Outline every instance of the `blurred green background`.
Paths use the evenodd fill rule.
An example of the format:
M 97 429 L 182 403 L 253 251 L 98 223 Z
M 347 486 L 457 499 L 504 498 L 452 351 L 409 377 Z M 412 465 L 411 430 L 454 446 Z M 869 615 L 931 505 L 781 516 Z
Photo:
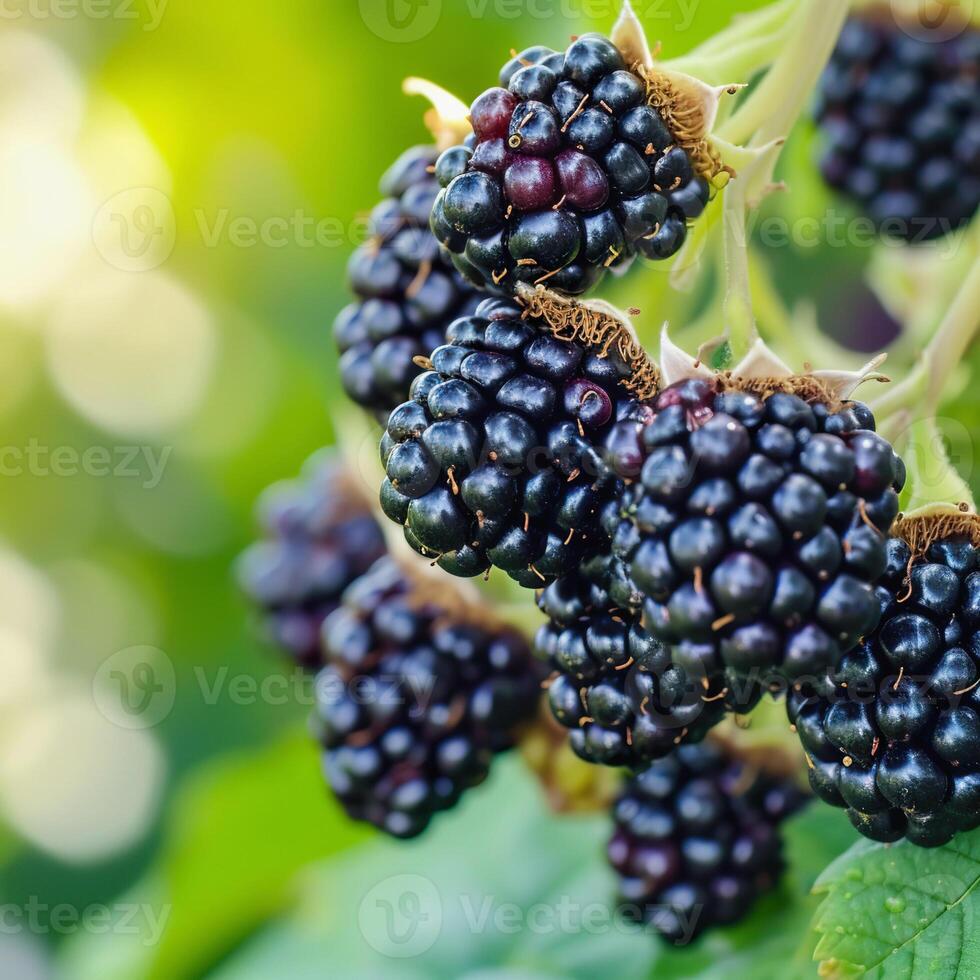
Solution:
M 252 536 L 252 502 L 265 485 L 290 475 L 352 417 L 338 384 L 329 324 L 346 299 L 343 269 L 375 198 L 378 176 L 405 146 L 425 140 L 421 103 L 399 93 L 405 75 L 428 76 L 469 101 L 493 80 L 510 50 L 611 26 L 617 11 L 613 0 L 372 0 L 249 5 L 203 0 L 5 0 L 0 30 L 0 665 L 0 976 L 26 978 L 421 976 L 594 976 L 601 965 L 628 975 L 761 975 L 758 957 L 742 965 L 743 952 L 773 946 L 771 968 L 808 972 L 806 888 L 820 868 L 854 838 L 837 813 L 810 814 L 793 824 L 794 878 L 744 926 L 689 953 L 659 953 L 648 936 L 472 932 L 446 895 L 483 894 L 522 905 L 562 893 L 602 904 L 611 884 L 599 860 L 605 827 L 598 818 L 552 818 L 515 758 L 420 844 L 393 846 L 346 822 L 322 788 L 315 751 L 303 736 L 308 692 L 259 642 L 229 569 Z M 894 327 L 858 328 L 854 312 L 863 273 L 870 272 L 916 331 L 931 327 L 943 287 L 920 302 L 922 268 L 871 247 L 827 247 L 819 237 L 770 248 L 752 267 L 761 319 L 783 340 L 789 358 L 813 351 L 815 321 L 852 345 L 872 350 Z M 423 875 L 450 903 L 431 949 L 383 949 L 361 898 L 392 875 Z M 699 340 L 719 331 L 708 255 L 690 293 L 672 294 L 663 271 L 647 269 L 609 288 L 614 300 L 637 308 L 643 337 L 654 338 L 664 319 Z M 666 56 L 684 53 L 756 1 L 660 0 L 636 6 Z M 794 193 L 772 198 L 762 214 L 782 224 L 821 215 L 829 201 L 811 173 L 809 135 L 804 131 L 788 150 L 784 168 Z M 967 426 L 978 419 L 977 395 L 966 393 L 953 414 Z M 785 332 L 789 309 L 803 326 Z

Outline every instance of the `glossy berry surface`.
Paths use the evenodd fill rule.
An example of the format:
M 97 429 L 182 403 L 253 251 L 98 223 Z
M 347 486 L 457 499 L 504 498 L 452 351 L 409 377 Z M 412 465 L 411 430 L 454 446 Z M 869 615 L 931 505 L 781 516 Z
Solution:
M 356 493 L 340 461 L 326 453 L 312 457 L 299 481 L 274 485 L 264 494 L 258 510 L 264 539 L 251 546 L 238 561 L 238 575 L 243 590 L 262 610 L 265 630 L 271 641 L 288 652 L 303 667 L 313 669 L 322 665 L 319 629 L 326 616 L 336 608 L 345 589 L 385 554 L 385 541 L 366 501 Z
M 712 927 L 734 923 L 749 914 L 755 900 L 775 887 L 784 868 L 780 823 L 801 807 L 805 799 L 793 784 L 748 768 L 747 764 L 728 756 L 721 748 L 708 743 L 683 747 L 628 781 L 613 811 L 615 829 L 607 848 L 608 860 L 619 876 L 620 911 L 631 920 L 642 922 L 672 944 L 685 945 Z
M 471 106 L 474 146 L 449 150 L 437 169 L 443 187 L 432 211 L 432 229 L 462 272 L 477 285 L 512 293 L 518 283 L 546 283 L 549 289 L 578 295 L 594 287 L 609 269 L 623 272 L 638 255 L 655 261 L 675 254 L 686 239 L 687 222 L 699 216 L 708 200 L 709 185 L 695 174 L 689 157 L 677 144 L 657 110 L 648 105 L 644 80 L 630 70 L 613 42 L 595 33 L 577 38 L 563 54 L 536 46 L 515 57 L 501 72 L 499 87 L 486 90 Z
M 522 585 L 537 588 L 566 573 L 601 547 L 600 509 L 615 494 L 616 482 L 603 464 L 597 447 L 618 417 L 633 405 L 622 385 L 630 371 L 614 351 L 604 357 L 549 336 L 540 320 L 522 317 L 521 307 L 508 300 L 484 300 L 475 315 L 457 320 L 448 329 L 447 343 L 431 353 L 432 370 L 414 381 L 410 400 L 391 412 L 381 449 L 387 477 L 381 489 L 381 505 L 390 518 L 404 526 L 407 542 L 454 575 L 475 576 L 494 566 L 502 569 Z
M 869 429 L 875 424 L 866 406 L 849 402 L 834 412 L 792 394 L 775 393 L 765 397 L 720 387 L 713 379 L 691 379 L 666 388 L 656 398 L 649 420 L 621 422 L 607 438 L 607 463 L 629 484 L 620 501 L 618 528 L 609 528 L 614 554 L 641 600 L 645 629 L 671 646 L 674 661 L 709 678 L 725 669 L 760 680 L 820 674 L 833 667 L 877 622 L 880 608 L 873 587 L 885 566 L 885 536 L 896 514 L 905 469 L 888 443 Z
M 845 808 L 858 831 L 875 840 L 892 841 L 904 837 L 921 846 L 936 846 L 947 842 L 956 832 L 980 825 L 980 559 L 975 548 L 964 538 L 950 538 L 933 545 L 925 555 L 914 561 L 907 543 L 897 538 L 890 540 L 887 572 L 877 589 L 882 608 L 881 625 L 822 682 L 791 689 L 787 708 L 810 761 L 810 781 L 816 793 L 829 804 Z
M 906 30 L 897 25 L 890 11 L 851 18 L 845 27 L 836 50 L 822 78 L 817 115 L 822 145 L 820 168 L 827 183 L 856 200 L 885 234 L 912 242 L 937 238 L 970 221 L 980 203 L 980 77 L 977 54 L 980 31 L 969 26 L 948 38 L 921 36 L 922 28 Z
M 395 837 L 410 838 L 423 831 L 435 813 L 452 807 L 466 790 L 484 781 L 494 755 L 513 746 L 515 728 L 534 714 L 541 690 L 526 641 L 512 629 L 493 629 L 460 620 L 451 610 L 414 599 L 411 585 L 395 562 L 385 557 L 346 591 L 342 605 L 324 621 L 322 635 L 326 665 L 317 677 L 314 729 L 323 747 L 323 767 L 329 785 L 352 818 L 367 821 Z
M 535 654 L 553 672 L 546 683 L 551 713 L 568 731 L 573 752 L 588 762 L 641 769 L 651 761 L 666 756 L 682 743 L 697 742 L 730 711 L 749 712 L 763 694 L 760 686 L 719 675 L 711 678 L 688 672 L 673 661 L 669 646 L 646 631 L 635 613 L 619 607 L 609 593 L 605 561 L 601 557 L 586 563 L 581 569 L 554 582 L 538 594 L 538 606 L 549 619 L 536 633 Z
M 382 199 L 370 216 L 372 238 L 353 253 L 348 265 L 348 280 L 357 300 L 339 313 L 333 326 L 334 339 L 341 354 L 339 369 L 346 394 L 359 405 L 383 415 L 406 398 L 412 379 L 422 371 L 412 359 L 426 355 L 444 340 L 445 328 L 455 318 L 473 310 L 478 300 L 474 290 L 441 255 L 439 246 L 428 227 L 429 212 L 440 187 L 433 171 L 438 154 L 434 147 L 412 147 L 397 160 L 381 180 Z

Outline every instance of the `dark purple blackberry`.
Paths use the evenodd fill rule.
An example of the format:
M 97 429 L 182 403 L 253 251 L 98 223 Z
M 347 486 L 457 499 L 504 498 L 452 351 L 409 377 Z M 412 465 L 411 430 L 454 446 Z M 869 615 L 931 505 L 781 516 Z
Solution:
M 594 287 L 608 270 L 624 271 L 638 255 L 661 260 L 676 254 L 686 238 L 687 222 L 702 213 L 709 196 L 709 184 L 696 174 L 688 154 L 679 146 L 658 111 L 648 104 L 646 82 L 631 70 L 614 44 L 599 34 L 586 34 L 575 40 L 564 54 L 538 47 L 521 53 L 501 71 L 500 86 L 485 91 L 470 107 L 475 146 L 447 151 L 437 168 L 442 188 L 432 213 L 432 229 L 466 277 L 478 285 L 513 292 L 518 283 L 547 283 L 549 290 L 579 295 Z
M 888 569 L 878 588 L 882 611 L 880 626 L 842 661 L 834 675 L 819 684 L 799 685 L 788 693 L 788 712 L 809 758 L 811 786 L 830 805 L 845 807 L 855 827 L 864 835 L 884 842 L 904 837 L 921 846 L 937 846 L 948 841 L 954 833 L 980 825 L 980 575 L 977 549 L 964 537 L 950 537 L 933 544 L 924 556 L 913 560 L 908 544 L 896 537 L 889 542 Z
M 806 798 L 792 783 L 763 774 L 707 742 L 696 746 L 685 746 L 628 781 L 613 811 L 615 830 L 608 846 L 608 860 L 619 876 L 619 900 L 623 915 L 645 924 L 675 945 L 685 945 L 709 928 L 733 923 L 749 914 L 755 900 L 775 887 L 784 868 L 780 823 L 802 805 Z
M 911 241 L 921 241 L 939 237 L 971 220 L 980 201 L 980 31 L 968 26 L 951 38 L 920 37 L 898 25 L 888 7 L 850 18 L 845 27 L 836 50 L 822 78 L 817 115 L 823 142 L 820 169 L 826 181 L 858 202 L 885 234 Z
M 334 323 L 334 339 L 341 353 L 340 369 L 343 386 L 349 397 L 361 406 L 383 415 L 406 398 L 411 381 L 422 371 L 412 359 L 426 355 L 444 341 L 446 326 L 455 318 L 472 312 L 478 301 L 476 292 L 441 255 L 439 246 L 428 227 L 429 214 L 440 186 L 433 171 L 439 151 L 433 146 L 419 146 L 406 151 L 382 178 L 380 189 L 385 198 L 371 212 L 371 239 L 352 254 L 348 267 L 349 283 L 358 300 L 341 311 Z
M 898 511 L 897 490 L 904 484 L 904 467 L 888 443 L 874 433 L 871 412 L 861 403 L 847 403 L 834 411 L 790 393 L 759 395 L 725 388 L 721 381 L 696 378 L 667 387 L 655 399 L 651 421 L 620 423 L 607 439 L 607 461 L 629 484 L 620 502 L 620 526 L 612 535 L 614 556 L 622 561 L 637 592 L 643 596 L 643 624 L 649 632 L 671 646 L 673 660 L 691 673 L 712 677 L 724 669 L 762 681 L 824 673 L 876 625 L 880 609 L 872 588 L 885 567 L 885 536 Z
M 324 618 L 336 608 L 345 589 L 385 554 L 385 540 L 364 499 L 355 491 L 342 463 L 326 452 L 311 457 L 300 480 L 273 485 L 263 496 L 258 507 L 264 539 L 250 547 L 240 558 L 237 569 L 242 588 L 263 611 L 265 629 L 272 642 L 284 649 L 304 668 L 315 669 L 322 665 L 319 632 Z
M 600 511 L 615 493 L 615 480 L 604 466 L 596 446 L 618 417 L 635 405 L 623 384 L 631 371 L 615 350 L 606 357 L 552 337 L 542 320 L 522 316 L 522 308 L 511 300 L 485 300 L 473 316 L 457 320 L 447 331 L 447 343 L 431 354 L 432 370 L 414 380 L 410 399 L 391 413 L 381 448 L 387 476 L 381 491 L 381 505 L 390 518 L 404 526 L 408 543 L 452 574 L 472 577 L 495 565 L 521 584 L 534 589 L 569 571 L 601 546 Z
M 670 647 L 644 630 L 637 615 L 618 607 L 610 596 L 604 558 L 596 558 L 578 571 L 557 580 L 538 594 L 538 605 L 550 621 L 538 630 L 534 652 L 553 672 L 547 684 L 550 708 L 556 720 L 570 730 L 570 744 L 575 753 L 588 762 L 639 769 L 673 751 L 682 742 L 697 742 L 730 711 L 749 712 L 764 693 L 759 685 L 719 674 L 711 678 L 687 671 L 673 662 Z
M 409 579 L 394 561 L 385 557 L 346 591 L 341 607 L 327 618 L 322 629 L 326 666 L 317 677 L 314 728 L 324 748 L 323 767 L 330 786 L 352 818 L 366 821 L 399 838 L 413 837 L 423 831 L 435 813 L 454 806 L 464 791 L 485 780 L 494 754 L 513 747 L 516 727 L 533 717 L 540 697 L 539 676 L 525 640 L 516 631 L 469 621 L 444 600 L 438 604 L 417 596 Z

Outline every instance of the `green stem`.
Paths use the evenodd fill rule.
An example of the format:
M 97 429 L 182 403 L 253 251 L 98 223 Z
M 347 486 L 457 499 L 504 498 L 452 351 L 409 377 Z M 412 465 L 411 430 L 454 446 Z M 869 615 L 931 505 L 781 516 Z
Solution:
M 692 75 L 710 84 L 723 84 L 746 81 L 754 74 L 770 65 L 783 49 L 792 30 L 792 16 L 802 0 L 786 0 L 761 10 L 758 14 L 736 19 L 730 27 L 687 54 L 664 62 L 667 67 Z
M 951 375 L 960 362 L 980 328 L 980 255 L 978 255 L 966 275 L 957 295 L 932 339 L 923 351 L 916 365 L 904 381 L 896 385 L 872 403 L 872 408 L 882 422 L 902 410 L 920 418 L 935 413 Z
M 914 511 L 937 504 L 965 504 L 975 513 L 975 504 L 969 487 L 958 473 L 949 457 L 945 440 L 934 416 L 920 419 L 910 425 L 903 437 L 903 456 L 908 472 L 908 495 L 904 503 L 905 512 Z
M 735 15 L 727 27 L 703 42 L 692 50 L 687 57 L 711 56 L 726 52 L 743 41 L 780 31 L 790 19 L 800 4 L 802 0 L 781 0 L 757 11 Z
M 724 304 L 725 337 L 732 360 L 740 360 L 759 336 L 752 308 L 749 272 L 746 210 L 760 200 L 770 186 L 781 143 L 802 111 L 834 47 L 848 9 L 848 0 L 806 0 L 793 9 L 788 26 L 788 40 L 766 75 L 739 110 L 720 128 L 718 136 L 732 144 L 748 143 L 750 150 L 738 176 L 724 190 L 724 233 L 727 288 Z
M 807 0 L 795 13 L 792 24 L 792 37 L 766 75 L 738 111 L 721 127 L 720 136 L 733 143 L 745 143 L 751 139 L 753 145 L 760 145 L 786 136 L 805 107 L 835 45 L 849 8 L 849 0 Z
M 744 356 L 758 336 L 757 325 L 753 314 L 749 273 L 745 191 L 744 182 L 735 180 L 725 190 L 723 217 L 724 223 L 724 246 L 726 277 L 726 289 L 723 309 L 725 332 L 732 360 L 736 362 Z
M 973 498 L 969 488 L 949 459 L 944 440 L 938 425 L 937 413 L 951 375 L 959 364 L 980 329 L 980 255 L 977 255 L 953 302 L 936 332 L 907 378 L 871 404 L 884 433 L 894 440 L 905 444 L 903 454 L 908 470 L 908 498 L 905 502 L 905 510 L 914 510 L 940 503 L 951 504 L 964 503 L 975 511 Z

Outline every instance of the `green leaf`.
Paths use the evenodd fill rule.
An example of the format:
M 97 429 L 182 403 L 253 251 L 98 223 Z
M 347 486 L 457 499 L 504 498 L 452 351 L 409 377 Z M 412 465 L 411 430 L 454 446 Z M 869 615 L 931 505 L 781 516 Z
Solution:
M 409 843 L 382 839 L 318 865 L 306 878 L 304 896 L 291 917 L 253 939 L 214 976 L 213 980 L 264 980 L 277 975 L 296 980 L 320 980 L 328 963 L 330 975 L 354 979 L 397 975 L 402 980 L 454 980 L 462 975 L 527 980 L 591 978 L 601 975 L 643 976 L 657 948 L 651 937 L 615 928 L 607 911 L 615 881 L 602 856 L 609 823 L 603 816 L 559 817 L 547 811 L 538 786 L 515 754 L 498 760 L 487 784 L 469 792 L 454 811 L 436 817 L 428 834 Z M 579 920 L 588 913 L 598 916 L 599 926 L 587 930 Z
M 165 858 L 165 878 L 174 913 L 155 958 L 150 980 L 195 976 L 288 904 L 296 871 L 313 860 L 341 850 L 370 835 L 366 829 L 350 822 L 327 792 L 321 778 L 316 746 L 305 732 L 299 732 L 255 755 L 246 754 L 197 773 L 179 801 Z
M 905 842 L 889 846 L 862 840 L 827 868 L 815 883 L 814 891 L 825 896 L 813 924 L 819 937 L 813 957 L 821 962 L 824 976 L 971 978 L 980 975 L 980 901 L 976 889 L 980 876 L 980 830 L 960 835 L 942 848 L 922 849 Z
M 196 771 L 182 789 L 170 817 L 165 844 L 158 865 L 124 899 L 147 912 L 133 921 L 142 928 L 139 934 L 105 937 L 83 937 L 66 951 L 67 974 L 74 980 L 136 980 L 182 980 L 203 975 L 260 927 L 281 914 L 297 898 L 296 875 L 301 868 L 371 836 L 370 832 L 348 820 L 329 796 L 321 778 L 315 743 L 301 731 L 260 750 L 233 754 Z
M 327 963 L 331 974 L 355 980 L 396 975 L 402 980 L 476 980 L 592 980 L 599 976 L 765 980 L 794 980 L 817 975 L 808 946 L 798 950 L 818 900 L 808 892 L 820 870 L 856 838 L 844 814 L 814 805 L 787 824 L 787 855 L 793 870 L 780 890 L 757 904 L 748 919 L 734 928 L 710 931 L 690 948 L 673 948 L 639 928 L 608 915 L 616 881 L 603 856 L 610 825 L 607 816 L 556 816 L 545 809 L 539 789 L 514 755 L 498 762 L 487 785 L 466 795 L 459 809 L 434 821 L 431 834 L 411 843 L 378 841 L 320 864 L 307 878 L 304 897 L 289 917 L 255 937 L 217 971 L 210 980 L 262 980 L 279 975 L 295 980 L 320 980 Z

